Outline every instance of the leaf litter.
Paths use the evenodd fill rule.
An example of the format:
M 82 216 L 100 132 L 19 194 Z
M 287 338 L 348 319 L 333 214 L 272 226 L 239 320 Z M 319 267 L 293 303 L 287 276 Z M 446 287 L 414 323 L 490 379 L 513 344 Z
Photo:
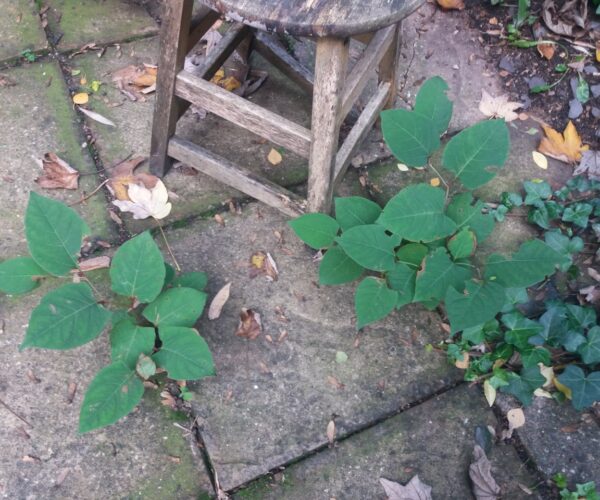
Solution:
M 379 479 L 380 483 L 384 489 L 389 500 L 432 500 L 432 488 L 421 481 L 418 475 L 416 475 L 405 485 L 383 478 Z
M 50 152 L 45 154 L 39 163 L 44 173 L 34 180 L 41 187 L 47 189 L 65 189 L 74 190 L 78 189 L 79 171 L 70 166 L 67 162 L 63 160 L 54 153 Z
M 213 299 L 209 307 L 208 314 L 208 320 L 214 320 L 219 318 L 221 314 L 223 308 L 230 296 L 231 282 L 229 282 L 219 290 Z
M 499 498 L 500 492 L 500 488 L 492 476 L 491 471 L 491 464 L 484 450 L 479 445 L 475 445 L 473 452 L 473 461 L 469 467 L 469 476 L 472 483 L 474 496 L 478 500 L 495 500 Z

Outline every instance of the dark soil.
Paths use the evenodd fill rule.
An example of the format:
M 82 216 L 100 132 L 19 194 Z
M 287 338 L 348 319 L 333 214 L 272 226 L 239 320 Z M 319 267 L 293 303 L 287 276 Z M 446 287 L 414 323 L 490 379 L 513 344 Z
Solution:
M 489 0 L 468 0 L 466 10 L 472 27 L 479 31 L 486 58 L 495 65 L 505 84 L 506 94 L 510 96 L 510 100 L 524 103 L 523 111 L 543 120 L 556 129 L 562 131 L 568 123 L 569 117 L 570 101 L 574 98 L 570 80 L 578 77 L 578 72 L 570 68 L 562 80 L 549 91 L 537 94 L 530 92 L 530 78 L 537 78 L 535 84 L 545 83 L 552 84 L 563 76 L 555 71 L 557 64 L 567 64 L 583 53 L 574 49 L 570 39 L 559 37 L 548 31 L 543 34 L 543 39 L 555 40 L 559 43 L 551 60 L 542 57 L 536 47 L 528 48 L 517 48 L 510 45 L 507 39 L 507 26 L 511 23 L 516 12 L 516 0 L 513 6 L 501 5 L 492 6 Z M 599 120 L 594 115 L 600 117 L 600 96 L 594 97 L 590 94 L 590 100 L 583 105 L 583 111 L 579 117 L 572 120 L 585 143 L 590 144 L 592 149 L 598 149 L 600 138 Z M 536 17 L 536 21 L 530 25 L 526 23 L 520 28 L 521 38 L 529 40 L 536 40 L 535 33 L 546 28 L 541 16 L 543 0 L 531 0 L 531 14 Z M 594 49 L 588 49 L 590 55 L 585 60 L 585 69 L 580 74 L 591 86 L 600 84 L 600 63 L 595 60 Z M 577 40 L 594 45 L 590 32 Z M 591 21 L 600 21 L 600 16 L 596 16 L 590 5 L 588 15 Z

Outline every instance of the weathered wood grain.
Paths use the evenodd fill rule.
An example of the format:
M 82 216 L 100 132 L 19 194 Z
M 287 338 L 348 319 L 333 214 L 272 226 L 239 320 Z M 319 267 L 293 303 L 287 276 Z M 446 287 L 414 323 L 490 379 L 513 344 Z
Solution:
M 304 157 L 309 157 L 311 137 L 309 130 L 293 122 L 254 103 L 221 88 L 216 85 L 185 71 L 181 71 L 178 75 L 175 92 L 177 96 L 184 99 L 255 133 Z
M 307 95 L 312 95 L 314 78 L 313 74 L 290 54 L 278 41 L 274 39 L 274 36 L 263 32 L 257 32 L 255 36 L 254 47 L 263 57 L 277 68 L 301 88 Z
M 388 109 L 394 106 L 397 92 L 398 60 L 400 54 L 402 21 L 401 21 L 394 27 L 394 31 L 392 41 L 386 53 L 379 64 L 379 82 L 389 82 L 391 86 L 390 93 L 386 106 Z
M 390 82 L 382 82 L 363 110 L 338 152 L 336 159 L 335 169 L 333 177 L 333 190 L 335 190 L 341 181 L 352 159 L 357 152 L 361 144 L 368 134 L 378 117 L 380 112 L 385 106 L 392 89 Z
M 236 189 L 281 211 L 289 216 L 295 217 L 305 212 L 306 201 L 294 194 L 262 177 L 258 176 L 252 172 L 179 137 L 175 136 L 169 142 L 168 154 L 172 157 Z
M 175 83 L 177 75 L 183 68 L 187 51 L 193 5 L 193 0 L 171 0 L 163 4 L 163 23 L 161 31 L 160 49 L 158 63 L 157 85 L 151 142 L 150 169 L 155 175 L 163 176 L 170 166 L 167 150 L 169 138 L 174 134 L 182 103 L 175 93 Z
M 310 151 L 308 185 L 308 210 L 312 212 L 329 212 L 331 208 L 333 172 L 338 145 L 341 121 L 342 95 L 348 63 L 349 39 L 330 38 L 319 38 L 317 42 L 313 104 L 311 126 L 312 141 Z
M 426 1 L 423 0 L 254 0 L 201 0 L 201 2 L 217 11 L 234 19 L 264 31 L 282 32 L 300 36 L 327 36 L 346 37 L 358 34 L 376 31 L 383 27 L 394 24 L 407 16 Z
M 201 6 L 195 14 L 190 23 L 190 31 L 188 39 L 187 48 L 188 53 L 220 17 L 219 13 L 208 8 L 209 7 Z

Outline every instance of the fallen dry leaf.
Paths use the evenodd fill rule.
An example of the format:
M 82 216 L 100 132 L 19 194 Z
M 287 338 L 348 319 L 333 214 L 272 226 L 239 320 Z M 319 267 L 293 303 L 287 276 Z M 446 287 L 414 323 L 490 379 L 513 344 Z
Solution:
M 469 366 L 470 354 L 465 352 L 464 354 L 463 352 L 463 356 L 462 360 L 459 360 L 455 361 L 455 367 L 461 369 L 466 370 Z
M 120 163 L 111 169 L 109 181 L 107 187 L 113 196 L 119 200 L 129 200 L 128 191 L 128 185 L 132 183 L 143 184 L 146 188 L 151 189 L 156 185 L 158 178 L 150 174 L 144 173 L 134 174 L 134 170 L 147 158 L 143 157 L 136 157 Z
M 87 104 L 89 101 L 89 95 L 84 92 L 74 94 L 72 99 L 75 104 L 80 105 Z
M 441 181 L 440 180 L 438 177 L 435 177 L 430 180 L 430 184 L 432 187 L 436 187 L 440 186 Z
M 563 133 L 559 133 L 548 125 L 542 124 L 545 135 L 542 139 L 538 147 L 538 151 L 546 155 L 564 162 L 573 164 L 579 161 L 582 157 L 582 153 L 590 148 L 588 145 L 583 145 L 580 137 L 573 123 L 569 121 Z
M 431 487 L 421 481 L 417 474 L 404 486 L 396 482 L 395 482 L 382 478 L 379 479 L 380 483 L 384 489 L 389 500 L 432 500 Z
M 575 169 L 573 173 L 575 175 L 587 174 L 590 180 L 599 181 L 600 179 L 600 151 L 595 151 L 590 150 L 583 152 L 580 163 Z
M 506 416 L 509 424 L 508 428 L 508 432 L 506 436 L 507 439 L 511 438 L 514 430 L 522 427 L 525 423 L 525 414 L 521 408 L 515 408 L 508 411 Z
M 67 403 L 71 405 L 73 401 L 78 387 L 77 383 L 72 381 L 68 384 L 67 397 Z
M 338 390 L 340 390 L 344 389 L 345 385 L 342 383 L 336 378 L 332 376 L 328 376 L 327 379 L 328 383 L 333 387 Z
M 169 215 L 173 206 L 168 200 L 168 193 L 166 188 L 162 181 L 157 180 L 156 185 L 151 189 L 133 183 L 128 185 L 128 195 L 131 200 L 114 200 L 112 203 L 124 212 L 131 212 L 134 219 L 145 219 L 149 217 L 156 219 L 162 219 Z
M 336 431 L 335 420 L 330 420 L 327 426 L 326 433 L 327 438 L 330 444 L 334 443 Z
M 591 267 L 587 268 L 587 274 L 593 279 L 598 282 L 600 282 L 600 272 L 599 272 L 595 269 Z
M 208 314 L 208 320 L 214 320 L 219 318 L 221 314 L 223 308 L 225 304 L 228 300 L 230 296 L 231 282 L 229 282 L 219 290 L 213 299 L 209 307 Z
M 108 126 L 116 127 L 116 124 L 107 118 L 100 114 L 96 112 L 80 107 L 78 107 L 79 111 L 80 111 L 87 116 L 93 120 Z
M 165 390 L 160 393 L 161 400 L 161 404 L 168 407 L 172 409 L 176 409 L 177 407 L 177 402 L 176 400 L 170 392 Z
M 447 10 L 463 10 L 465 6 L 464 1 L 462 0 L 436 0 L 438 4 L 442 9 Z
M 469 467 L 469 476 L 472 482 L 473 491 L 474 495 L 477 500 L 496 500 L 499 496 L 500 492 L 500 488 L 494 479 L 491 474 L 491 465 L 484 451 L 479 445 L 475 445 L 473 453 L 474 460 Z
M 479 110 L 486 116 L 492 118 L 502 118 L 507 122 L 513 121 L 517 119 L 519 115 L 514 111 L 522 106 L 522 104 L 517 102 L 510 102 L 507 95 L 502 95 L 495 97 L 489 94 L 484 90 L 482 90 L 482 97 L 479 106 Z
M 547 27 L 556 34 L 577 38 L 583 35 L 587 32 L 586 26 L 587 12 L 587 0 L 569 0 L 565 1 L 545 0 L 542 9 L 542 17 Z
M 41 462 L 41 459 L 39 457 L 32 455 L 24 455 L 21 460 L 26 463 L 37 463 Z
M 240 314 L 240 321 L 237 329 L 234 335 L 252 340 L 256 339 L 260 334 L 262 330 L 262 326 L 260 314 L 251 309 L 243 308 Z
M 490 384 L 489 380 L 485 380 L 483 384 L 484 394 L 485 397 L 490 407 L 494 404 L 496 398 L 497 392 L 495 388 Z
M 73 168 L 66 162 L 60 158 L 54 153 L 46 153 L 41 161 L 43 172 L 41 176 L 35 179 L 35 182 L 39 184 L 42 188 L 49 189 L 69 189 L 73 190 L 78 188 L 79 172 Z
M 123 93 L 131 92 L 138 98 L 142 98 L 145 89 L 155 88 L 157 73 L 157 66 L 146 64 L 141 65 L 130 65 L 120 69 L 112 73 L 112 80 Z
M 84 272 L 101 269 L 109 268 L 111 260 L 109 256 L 100 256 L 98 257 L 90 258 L 79 262 L 78 266 L 80 270 Z
M 15 86 L 16 84 L 16 82 L 15 82 L 7 76 L 5 75 L 0 74 L 0 87 L 6 87 Z
M 281 163 L 283 159 L 282 155 L 276 149 L 272 148 L 268 154 L 267 159 L 271 165 L 277 165 Z
M 268 281 L 277 281 L 279 274 L 278 268 L 271 254 L 259 251 L 253 254 L 250 260 L 251 266 L 250 277 L 254 278 L 260 275 L 264 275 Z
M 552 59 L 555 53 L 555 48 L 554 44 L 548 43 L 542 43 L 537 45 L 537 49 L 540 55 L 548 60 Z
M 548 169 L 548 161 L 546 157 L 541 153 L 537 151 L 533 151 L 532 153 L 532 157 L 534 162 L 538 167 L 543 169 L 546 170 Z
M 600 288 L 591 284 L 590 286 L 580 289 L 579 293 L 583 295 L 587 303 L 593 304 L 600 303 Z

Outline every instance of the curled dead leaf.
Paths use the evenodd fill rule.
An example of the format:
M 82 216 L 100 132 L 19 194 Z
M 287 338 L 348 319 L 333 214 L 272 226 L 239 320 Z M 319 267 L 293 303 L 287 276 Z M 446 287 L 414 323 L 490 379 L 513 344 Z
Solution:
M 213 299 L 209 307 L 208 314 L 208 320 L 214 320 L 219 318 L 221 314 L 223 308 L 225 304 L 228 300 L 230 296 L 231 282 L 229 282 L 219 290 Z
M 469 476 L 472 482 L 473 491 L 474 495 L 477 500 L 496 500 L 500 494 L 500 488 L 494 479 L 491 474 L 491 464 L 484 451 L 479 445 L 475 445 L 473 453 L 474 460 L 469 467 Z
M 402 485 L 399 483 L 382 478 L 379 479 L 380 483 L 384 489 L 389 500 L 432 500 L 432 488 L 421 481 L 418 475 L 415 475 L 406 485 Z
M 249 340 L 254 340 L 262 333 L 262 324 L 260 314 L 251 309 L 242 308 L 240 315 L 240 319 L 238 327 L 235 333 L 236 336 L 246 338 Z
M 327 438 L 330 444 L 334 443 L 336 431 L 335 420 L 330 420 L 327 426 L 326 432 Z
M 519 116 L 515 111 L 517 109 L 522 107 L 522 104 L 518 102 L 510 102 L 507 95 L 502 95 L 495 97 L 489 94 L 484 90 L 482 90 L 482 97 L 479 106 L 479 110 L 486 116 L 492 118 L 502 118 L 507 122 L 516 120 Z
M 588 4 L 587 0 L 569 0 L 565 1 L 545 0 L 542 9 L 542 17 L 547 27 L 556 34 L 577 38 L 584 35 L 587 31 L 587 14 Z
M 79 262 L 78 266 L 80 271 L 86 272 L 100 269 L 109 268 L 111 260 L 109 256 L 100 256 L 98 257 L 90 258 Z
M 562 134 L 545 124 L 541 124 L 545 134 L 538 147 L 539 152 L 551 157 L 567 163 L 577 163 L 582 157 L 582 153 L 590 148 L 588 145 L 584 145 L 573 123 L 570 120 Z
M 142 185 L 132 183 L 128 185 L 128 192 L 129 200 L 116 200 L 111 202 L 123 212 L 128 212 L 132 213 L 134 219 L 144 219 L 150 217 L 157 219 L 162 219 L 169 215 L 173 206 L 168 200 L 169 196 L 166 188 L 162 181 L 158 180 L 153 188 L 149 189 Z
M 34 180 L 43 188 L 48 189 L 69 189 L 73 190 L 78 188 L 79 171 L 73 168 L 66 162 L 59 157 L 54 153 L 46 153 L 41 161 L 43 170 L 42 175 Z
M 541 43 L 537 45 L 537 49 L 540 55 L 548 60 L 552 59 L 555 53 L 555 48 L 554 44 L 548 43 Z

